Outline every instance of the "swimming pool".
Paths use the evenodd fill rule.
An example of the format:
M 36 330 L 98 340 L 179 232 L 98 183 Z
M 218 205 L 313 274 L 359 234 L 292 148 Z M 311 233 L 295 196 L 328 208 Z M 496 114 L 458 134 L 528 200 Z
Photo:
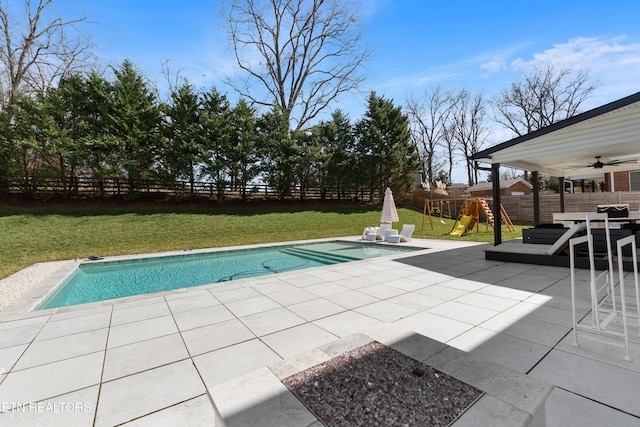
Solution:
M 80 264 L 76 270 L 37 305 L 36 310 L 55 308 L 196 286 L 334 264 L 408 252 L 423 249 L 410 247 L 339 241 L 324 242 L 277 246 L 249 249 L 145 258 L 120 261 L 99 261 Z

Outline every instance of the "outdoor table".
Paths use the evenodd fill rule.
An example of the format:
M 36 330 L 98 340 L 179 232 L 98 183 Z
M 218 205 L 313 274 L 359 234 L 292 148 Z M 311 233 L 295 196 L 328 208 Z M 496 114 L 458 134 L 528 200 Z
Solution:
M 589 213 L 594 213 L 592 212 L 571 212 L 569 213 L 553 213 L 553 223 L 560 223 L 569 226 L 573 224 L 586 221 L 585 216 Z M 624 224 L 636 224 L 640 218 L 638 212 L 629 212 L 629 216 L 625 217 L 609 217 L 608 222 L 612 225 L 615 225 L 620 228 Z M 598 222 L 600 220 L 594 220 L 594 222 Z

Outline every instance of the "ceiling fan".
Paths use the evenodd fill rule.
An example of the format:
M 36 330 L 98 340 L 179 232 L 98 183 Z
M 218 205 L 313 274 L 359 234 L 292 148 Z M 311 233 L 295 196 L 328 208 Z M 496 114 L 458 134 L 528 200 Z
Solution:
M 607 162 L 602 162 L 601 159 L 602 156 L 595 156 L 596 162 L 595 162 L 591 164 L 587 165 L 587 167 L 592 167 L 596 169 L 601 169 L 605 166 L 617 165 L 619 164 L 630 163 L 634 163 L 637 161 L 635 160 L 614 160 Z

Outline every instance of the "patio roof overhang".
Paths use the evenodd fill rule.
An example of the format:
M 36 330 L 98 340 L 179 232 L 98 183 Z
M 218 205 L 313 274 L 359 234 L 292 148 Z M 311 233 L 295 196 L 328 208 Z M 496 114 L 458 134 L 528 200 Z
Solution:
M 536 171 L 559 177 L 568 178 L 598 173 L 640 169 L 640 92 L 634 94 L 522 136 L 513 139 L 477 153 L 470 158 L 474 161 L 530 171 Z M 596 161 L 597 155 L 602 163 L 618 162 L 614 165 L 606 165 L 600 168 L 589 167 Z

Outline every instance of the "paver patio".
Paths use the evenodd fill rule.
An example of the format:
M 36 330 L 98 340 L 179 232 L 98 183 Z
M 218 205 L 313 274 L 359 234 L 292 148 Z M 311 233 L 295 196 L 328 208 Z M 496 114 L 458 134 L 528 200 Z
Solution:
M 632 362 L 623 361 L 623 349 L 583 337 L 580 348 L 572 346 L 569 270 L 564 268 L 486 261 L 481 244 L 414 239 L 411 245 L 429 248 L 419 252 L 354 262 L 119 300 L 37 312 L 28 311 L 39 295 L 34 290 L 0 313 L 0 425 L 30 426 L 46 420 L 51 425 L 214 425 L 214 412 L 205 392 L 208 388 L 352 334 L 391 323 L 555 385 L 546 405 L 547 426 L 640 425 L 640 341 L 634 324 L 631 348 Z M 590 307 L 585 281 L 579 295 L 580 316 L 587 315 Z M 587 278 L 587 271 L 580 272 L 582 281 Z

